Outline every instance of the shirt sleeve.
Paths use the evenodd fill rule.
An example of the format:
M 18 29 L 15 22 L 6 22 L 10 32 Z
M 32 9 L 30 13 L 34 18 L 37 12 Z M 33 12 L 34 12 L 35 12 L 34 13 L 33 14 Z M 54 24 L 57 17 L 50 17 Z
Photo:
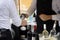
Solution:
M 60 21 L 60 14 L 56 14 L 58 15 L 52 15 L 52 20 L 56 20 Z
M 55 20 L 60 20 L 60 12 L 59 14 L 60 8 L 60 0 L 53 0 L 52 6 L 54 11 L 58 14 L 54 15 L 52 15 L 52 19 Z
M 19 26 L 21 25 L 21 20 L 18 13 L 14 0 L 9 0 L 9 8 L 10 14 L 9 14 L 12 19 L 12 21 L 14 25 Z
M 52 20 L 56 20 L 59 21 L 59 27 L 60 25 L 60 0 L 53 0 L 52 7 L 52 9 L 58 14 L 56 15 L 52 15 Z
M 60 14 L 56 14 L 58 15 L 52 15 L 52 20 L 56 20 L 59 21 L 58 24 L 59 22 L 59 27 L 60 25 Z
M 53 0 L 52 4 L 52 8 L 58 15 L 60 12 L 60 0 Z
M 52 3 L 52 8 L 57 14 L 58 9 L 57 2 L 57 0 L 53 0 Z
M 37 0 L 32 0 L 32 1 L 31 5 L 27 11 L 28 15 L 30 15 L 34 12 L 36 8 L 36 4 Z

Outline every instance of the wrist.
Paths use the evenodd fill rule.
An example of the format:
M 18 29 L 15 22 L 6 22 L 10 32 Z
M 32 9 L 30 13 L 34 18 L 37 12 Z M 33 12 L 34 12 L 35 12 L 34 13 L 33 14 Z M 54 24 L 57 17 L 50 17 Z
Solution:
M 52 15 L 49 15 L 49 19 L 52 20 Z

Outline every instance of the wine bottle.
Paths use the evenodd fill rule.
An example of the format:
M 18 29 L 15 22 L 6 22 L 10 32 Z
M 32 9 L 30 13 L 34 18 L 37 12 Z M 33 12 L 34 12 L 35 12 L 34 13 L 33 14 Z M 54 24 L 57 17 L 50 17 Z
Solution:
M 42 33 L 45 39 L 46 38 L 47 38 L 49 33 L 48 32 L 46 29 L 46 24 L 44 24 L 44 29 Z
M 56 28 L 55 30 L 56 26 L 56 20 L 53 26 L 53 28 L 50 32 L 50 36 L 52 36 L 56 35 Z

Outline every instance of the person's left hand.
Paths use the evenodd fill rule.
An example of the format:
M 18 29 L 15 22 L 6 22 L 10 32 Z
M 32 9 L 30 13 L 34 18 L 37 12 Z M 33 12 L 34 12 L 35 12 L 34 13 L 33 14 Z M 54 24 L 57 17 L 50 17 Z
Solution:
M 51 15 L 41 14 L 39 16 L 41 20 L 46 21 L 52 19 L 52 16 Z

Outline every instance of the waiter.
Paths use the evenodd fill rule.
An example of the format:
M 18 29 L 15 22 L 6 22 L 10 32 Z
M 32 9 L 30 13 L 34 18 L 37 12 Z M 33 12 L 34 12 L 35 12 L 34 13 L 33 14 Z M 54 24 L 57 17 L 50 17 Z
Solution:
M 14 1 L 15 0 L 0 0 L 0 40 L 12 40 L 12 38 L 11 31 L 12 31 L 11 27 L 10 18 L 12 19 L 13 24 L 17 26 L 18 28 L 21 24 L 21 20 L 17 11 L 16 8 Z M 24 21 L 23 20 L 23 22 L 24 22 Z M 23 24 L 24 26 L 24 23 Z
M 43 24 L 44 24 L 48 25 L 46 26 L 47 28 L 47 30 L 50 34 L 50 30 L 52 30 L 53 26 L 53 25 L 55 21 L 51 19 L 53 17 L 54 16 L 55 19 L 56 16 L 53 15 L 55 15 L 57 14 L 58 10 L 57 7 L 54 6 L 59 4 L 59 0 L 33 0 L 33 1 L 30 7 L 27 12 L 29 16 L 30 15 L 35 11 L 36 8 L 37 12 L 36 18 L 37 26 L 37 33 L 42 33 L 43 29 Z M 59 28 L 58 21 L 57 21 L 56 25 L 57 23 L 56 27 L 56 31 L 59 32 Z M 57 3 L 57 1 L 58 1 L 58 2 Z M 58 7 L 59 7 L 59 6 L 58 5 Z M 56 9 L 57 9 L 57 10 L 56 11 Z

